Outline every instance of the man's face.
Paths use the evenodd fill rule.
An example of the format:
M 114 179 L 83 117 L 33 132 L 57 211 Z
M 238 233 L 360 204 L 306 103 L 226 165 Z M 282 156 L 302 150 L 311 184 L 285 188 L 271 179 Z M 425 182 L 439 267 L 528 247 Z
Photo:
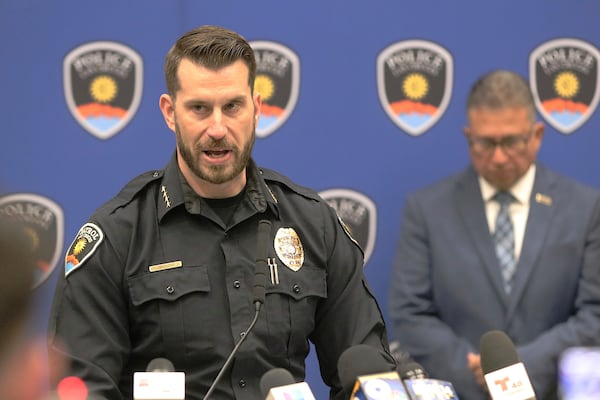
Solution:
M 468 116 L 469 124 L 464 131 L 469 143 L 469 153 L 475 170 L 497 189 L 502 190 L 508 189 L 519 179 L 524 175 L 530 166 L 535 160 L 540 146 L 543 134 L 543 125 L 539 123 L 532 123 L 527 107 L 511 107 L 497 110 L 485 108 L 475 108 L 468 110 Z
M 228 197 L 238 194 L 246 183 L 245 168 L 250 157 L 255 137 L 255 128 L 260 109 L 260 97 L 257 93 L 253 98 L 248 82 L 248 69 L 245 63 L 239 60 L 230 65 L 217 70 L 211 70 L 183 58 L 178 69 L 180 88 L 177 92 L 175 101 L 168 95 L 162 95 L 160 101 L 161 110 L 169 128 L 175 132 L 179 164 L 182 172 L 192 187 L 201 195 L 207 197 Z

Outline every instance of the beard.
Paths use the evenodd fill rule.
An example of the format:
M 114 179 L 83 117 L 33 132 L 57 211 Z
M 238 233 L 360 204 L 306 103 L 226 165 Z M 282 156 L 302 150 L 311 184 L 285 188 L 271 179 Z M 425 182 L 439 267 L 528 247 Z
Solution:
M 175 118 L 175 125 L 176 143 L 179 153 L 184 161 L 193 173 L 200 179 L 213 184 L 222 184 L 230 181 L 243 172 L 248 163 L 255 140 L 255 123 L 253 122 L 250 139 L 244 145 L 242 149 L 232 145 L 225 139 L 217 140 L 210 139 L 206 142 L 193 147 L 186 145 L 183 140 L 179 126 Z M 201 165 L 201 156 L 204 151 L 224 147 L 231 148 L 233 155 L 233 164 L 213 166 L 205 166 Z

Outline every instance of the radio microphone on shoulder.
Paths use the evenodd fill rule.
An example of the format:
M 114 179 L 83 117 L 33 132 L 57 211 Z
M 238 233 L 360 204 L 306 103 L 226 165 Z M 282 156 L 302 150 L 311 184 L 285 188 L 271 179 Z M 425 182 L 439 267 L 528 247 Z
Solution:
M 485 380 L 492 400 L 535 400 L 535 394 L 524 365 L 520 360 L 513 342 L 503 331 L 493 330 L 482 335 L 480 342 L 480 353 L 481 365 Z
M 135 372 L 133 378 L 133 400 L 185 400 L 185 372 L 175 372 L 174 366 L 168 359 L 160 357 L 151 360 L 147 367 L 146 372 Z
M 288 370 L 281 368 L 275 368 L 266 372 L 260 379 L 260 386 L 261 392 L 266 400 L 287 400 L 291 399 L 298 400 L 316 400 L 309 386 L 306 382 L 300 382 L 296 383 L 292 375 Z
M 266 286 L 266 271 L 268 267 L 267 257 L 270 247 L 271 221 L 267 220 L 260 220 L 257 227 L 256 244 L 256 257 L 254 281 L 253 286 L 253 303 L 255 306 L 255 312 L 254 317 L 246 331 L 242 334 L 240 339 L 234 347 L 209 388 L 203 400 L 208 400 L 219 382 L 233 360 L 235 355 L 243 342 L 245 341 L 257 322 L 261 307 L 265 300 Z

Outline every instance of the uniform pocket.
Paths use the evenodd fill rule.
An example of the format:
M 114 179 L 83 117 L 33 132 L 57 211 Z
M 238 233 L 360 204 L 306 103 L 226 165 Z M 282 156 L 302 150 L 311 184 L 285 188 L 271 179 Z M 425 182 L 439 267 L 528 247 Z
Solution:
M 130 313 L 132 336 L 138 338 L 131 342 L 146 344 L 137 351 L 144 352 L 150 347 L 155 354 L 169 354 L 170 359 L 176 366 L 185 364 L 185 355 L 190 346 L 190 342 L 195 340 L 199 336 L 204 339 L 209 336 L 207 327 L 211 326 L 210 313 L 203 313 L 199 305 L 203 303 L 203 299 L 210 294 L 211 288 L 207 266 L 187 266 L 179 268 L 149 273 L 128 278 L 127 282 L 132 306 Z M 201 351 L 214 345 L 207 340 L 198 340 L 202 344 Z
M 132 304 L 138 306 L 153 300 L 159 300 L 174 301 L 188 294 L 195 292 L 210 292 L 210 283 L 206 267 L 184 267 L 164 271 L 154 272 L 132 277 L 128 279 L 128 283 Z
M 265 305 L 269 339 L 269 350 L 279 355 L 283 355 L 287 358 L 295 358 L 309 350 L 308 344 L 306 340 L 314 328 L 315 313 L 319 301 L 327 297 L 326 273 L 325 269 L 305 265 L 297 271 L 293 271 L 284 266 L 278 268 L 278 275 L 279 283 L 273 283 L 268 277 L 267 281 Z M 297 354 L 291 354 L 292 349 Z

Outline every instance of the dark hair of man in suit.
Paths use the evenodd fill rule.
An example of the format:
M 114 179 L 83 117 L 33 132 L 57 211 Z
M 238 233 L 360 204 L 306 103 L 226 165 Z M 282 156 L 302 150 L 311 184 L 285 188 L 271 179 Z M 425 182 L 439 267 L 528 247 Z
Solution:
M 510 107 L 524 107 L 528 109 L 532 124 L 535 121 L 536 115 L 534 100 L 528 84 L 523 77 L 516 73 L 511 71 L 501 70 L 495 70 L 479 78 L 472 87 L 468 96 L 467 103 L 467 110 L 478 108 L 487 108 L 493 110 Z

